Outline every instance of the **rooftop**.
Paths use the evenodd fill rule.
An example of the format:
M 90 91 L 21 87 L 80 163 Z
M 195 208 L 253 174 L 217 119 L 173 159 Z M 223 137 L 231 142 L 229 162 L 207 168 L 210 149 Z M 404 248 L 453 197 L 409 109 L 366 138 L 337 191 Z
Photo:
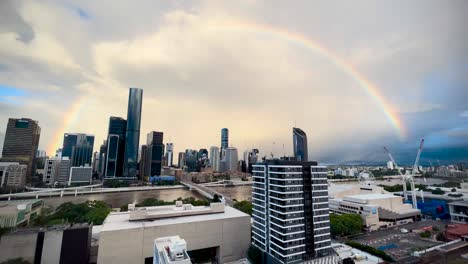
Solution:
M 468 201 L 456 201 L 454 202 L 447 203 L 450 205 L 459 206 L 467 206 L 468 208 Z
M 155 219 L 148 219 L 137 221 L 130 221 L 130 212 L 120 212 L 110 213 L 105 220 L 103 224 L 102 232 L 139 228 L 151 227 L 198 222 L 211 221 L 223 219 L 246 217 L 250 217 L 250 216 L 238 210 L 226 205 L 223 212 L 191 215 L 181 215 Z M 148 207 L 145 209 L 158 209 L 162 211 L 170 211 L 174 210 L 175 205 L 171 205 L 169 206 L 162 206 Z M 210 207 L 200 206 L 194 206 L 192 210 L 198 210 Z
M 354 199 L 371 200 L 387 199 L 390 198 L 399 197 L 392 194 L 384 194 L 373 193 L 369 194 L 362 194 L 346 196 L 345 199 L 348 198 Z

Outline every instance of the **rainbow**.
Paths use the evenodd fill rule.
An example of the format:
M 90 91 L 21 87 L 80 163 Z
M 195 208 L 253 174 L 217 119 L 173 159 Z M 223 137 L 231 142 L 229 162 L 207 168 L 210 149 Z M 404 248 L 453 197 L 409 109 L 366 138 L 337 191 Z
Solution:
M 78 118 L 80 112 L 83 108 L 85 104 L 86 97 L 82 96 L 75 100 L 66 113 L 63 116 L 62 122 L 57 130 L 56 130 L 54 135 L 47 148 L 46 153 L 50 156 L 54 156 L 56 150 L 62 146 L 64 133 L 69 132 L 68 129 L 75 123 Z
M 281 39 L 285 41 L 299 45 L 311 51 L 316 53 L 325 58 L 350 77 L 362 88 L 381 110 L 396 132 L 401 139 L 406 138 L 406 131 L 395 109 L 386 101 L 384 97 L 379 91 L 379 89 L 363 76 L 353 65 L 323 46 L 301 34 L 288 31 L 282 28 L 250 22 L 231 20 L 216 21 L 210 28 L 217 31 L 236 30 L 244 32 L 249 32 L 257 34 L 267 34 L 273 37 Z M 68 112 L 64 114 L 64 117 L 60 127 L 56 132 L 52 140 L 47 149 L 48 153 L 52 154 L 60 146 L 65 132 L 76 120 L 82 108 L 85 101 L 85 97 L 81 97 L 73 103 Z
M 289 42 L 297 44 L 320 55 L 328 60 L 354 80 L 359 86 L 363 88 L 368 95 L 376 104 L 381 110 L 396 132 L 401 139 L 406 138 L 406 132 L 401 120 L 400 120 L 396 110 L 386 101 L 384 97 L 374 85 L 368 80 L 350 63 L 346 61 L 336 54 L 314 41 L 299 33 L 288 31 L 282 28 L 250 22 L 231 20 L 223 21 L 212 26 L 214 30 L 227 30 L 225 29 L 239 30 L 243 32 L 250 32 L 258 34 L 267 34 L 273 37 L 279 38 Z

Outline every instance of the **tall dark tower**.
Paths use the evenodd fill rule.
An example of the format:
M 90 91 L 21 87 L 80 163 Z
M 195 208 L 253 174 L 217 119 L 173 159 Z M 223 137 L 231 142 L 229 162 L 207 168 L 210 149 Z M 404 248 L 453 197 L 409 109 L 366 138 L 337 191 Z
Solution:
M 138 160 L 139 140 L 140 136 L 140 132 L 143 90 L 138 88 L 130 88 L 129 93 L 127 120 L 126 134 L 125 143 L 125 155 L 124 164 L 123 177 L 131 179 L 137 179 Z
M 222 128 L 221 133 L 221 149 L 227 149 L 229 146 L 229 130 L 226 128 Z
M 293 142 L 294 156 L 296 161 L 308 161 L 308 151 L 307 140 L 307 136 L 305 132 L 299 128 L 293 128 Z
M 37 121 L 26 118 L 15 119 L 17 118 L 9 118 L 3 146 L 2 157 L 1 161 L 10 162 L 18 162 L 21 164 L 27 165 L 26 183 L 31 183 L 34 173 L 34 165 L 36 154 L 38 148 L 41 130 Z
M 109 122 L 107 145 L 106 154 L 107 152 L 105 167 L 105 177 L 109 178 L 118 177 L 122 177 L 123 169 L 125 146 L 125 141 L 127 121 L 120 117 L 110 117 Z

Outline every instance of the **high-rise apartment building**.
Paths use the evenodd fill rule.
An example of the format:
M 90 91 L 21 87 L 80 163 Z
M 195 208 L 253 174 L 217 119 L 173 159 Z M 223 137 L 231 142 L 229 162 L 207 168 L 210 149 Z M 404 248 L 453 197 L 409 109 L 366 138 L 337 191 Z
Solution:
M 316 162 L 308 162 L 277 160 L 267 160 L 267 161 L 253 165 L 253 177 L 254 181 L 252 198 L 253 202 L 253 244 L 265 254 L 268 263 L 296 263 L 331 254 L 331 246 L 329 214 L 327 172 L 326 167 L 318 166 Z
M 129 91 L 128 107 L 127 118 L 126 135 L 125 140 L 125 149 L 124 162 L 123 177 L 130 179 L 137 179 L 138 160 L 139 142 L 141 121 L 141 117 L 143 94 L 143 90 L 138 88 L 130 88 Z
M 209 160 L 210 158 L 211 167 L 212 167 L 214 171 L 219 171 L 219 166 L 220 156 L 219 147 L 213 146 L 211 147 L 210 148 L 210 153 Z
M 165 165 L 170 167 L 173 166 L 173 154 L 174 156 L 173 149 L 173 143 L 167 143 L 166 146 L 166 153 L 165 157 L 166 163 Z
M 123 168 L 125 153 L 125 141 L 127 122 L 126 120 L 120 117 L 115 117 L 111 116 L 109 120 L 108 134 L 106 147 L 106 151 L 105 172 L 105 177 L 107 178 L 122 177 L 123 173 Z
M 34 165 L 36 154 L 38 148 L 41 130 L 37 121 L 26 118 L 10 118 L 8 121 L 4 142 L 1 161 L 8 162 L 19 162 L 19 163 L 27 166 L 25 183 L 31 183 L 34 173 Z
M 161 175 L 161 171 L 163 163 L 164 150 L 163 137 L 163 132 L 153 131 L 147 134 L 146 155 L 145 166 L 145 170 L 144 176 L 157 176 Z
M 81 133 L 65 133 L 63 142 L 62 153 L 61 157 L 69 157 L 72 166 L 82 166 L 86 165 L 90 166 L 92 161 L 93 150 L 94 142 L 94 135 L 92 135 Z
M 308 153 L 307 136 L 305 132 L 299 128 L 293 128 L 293 142 L 294 158 L 298 161 L 308 161 Z

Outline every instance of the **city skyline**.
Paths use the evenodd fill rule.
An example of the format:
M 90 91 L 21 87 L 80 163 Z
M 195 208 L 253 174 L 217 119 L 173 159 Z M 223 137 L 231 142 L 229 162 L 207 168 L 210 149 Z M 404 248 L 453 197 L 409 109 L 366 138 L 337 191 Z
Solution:
M 0 27 L 0 55 L 8 60 L 0 62 L 0 144 L 3 144 L 6 123 L 9 117 L 27 117 L 38 121 L 42 129 L 39 149 L 47 149 L 49 157 L 59 147 L 64 133 L 92 133 L 99 144 L 106 136 L 109 116 L 125 116 L 128 87 L 140 87 L 145 89 L 139 142 L 144 142 L 144 135 L 151 130 L 163 131 L 168 141 L 175 143 L 175 152 L 218 146 L 220 140 L 219 129 L 226 127 L 230 129 L 230 143 L 241 151 L 258 147 L 263 155 L 272 152 L 281 157 L 284 143 L 287 156 L 292 154 L 290 127 L 301 127 L 309 137 L 309 160 L 322 160 L 333 156 L 337 161 L 363 159 L 378 153 L 382 155 L 381 146 L 388 145 L 397 148 L 410 148 L 422 137 L 426 138 L 428 148 L 468 145 L 468 118 L 465 62 L 468 56 L 467 29 L 460 24 L 468 3 L 455 1 L 445 5 L 430 1 L 401 5 L 394 3 L 373 4 L 365 3 L 339 4 L 348 11 L 342 13 L 335 3 L 323 3 L 313 9 L 308 2 L 296 3 L 293 7 L 277 3 L 273 9 L 265 2 L 248 1 L 239 3 L 187 2 L 182 4 L 166 3 L 161 6 L 124 4 L 112 11 L 112 18 L 106 15 L 105 3 L 75 3 L 3 1 L 1 11 L 9 14 Z M 126 21 L 119 21 L 120 13 L 130 10 L 143 14 Z M 401 14 L 399 23 L 394 23 L 394 13 Z M 143 15 L 156 8 L 157 13 L 151 16 Z

